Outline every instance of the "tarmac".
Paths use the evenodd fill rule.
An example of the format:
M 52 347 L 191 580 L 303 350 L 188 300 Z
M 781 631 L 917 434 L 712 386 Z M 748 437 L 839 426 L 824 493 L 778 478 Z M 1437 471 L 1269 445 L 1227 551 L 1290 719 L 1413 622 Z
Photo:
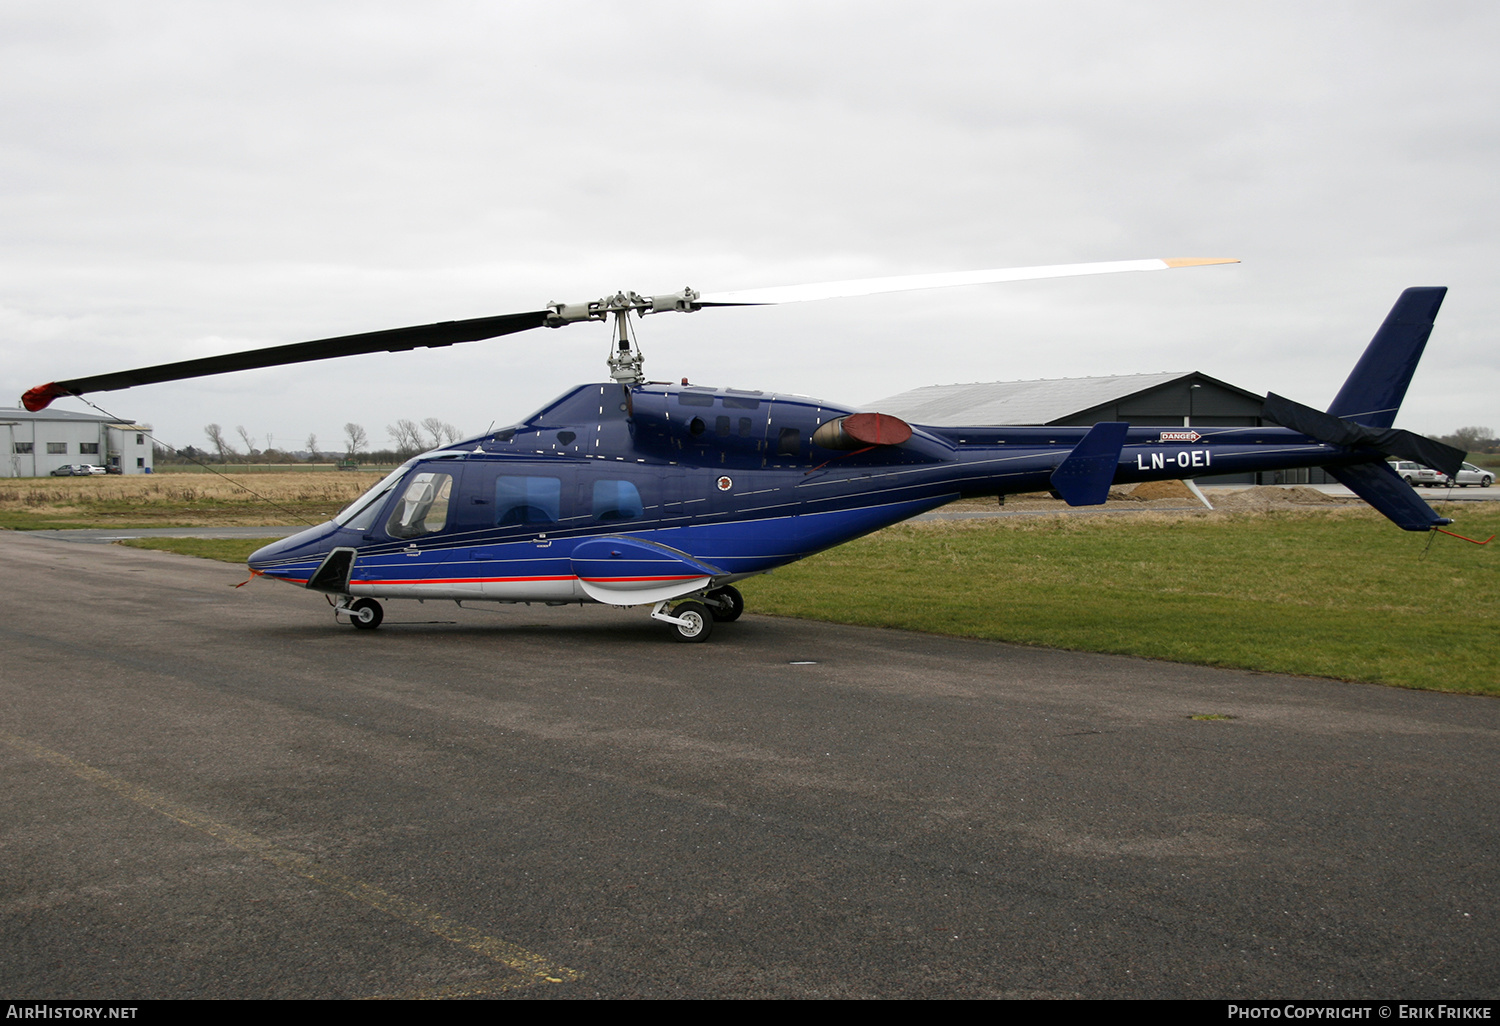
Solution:
M 1500 993 L 1500 701 L 745 615 L 701 645 L 681 645 L 638 610 L 389 603 L 385 627 L 371 633 L 336 624 L 321 595 L 258 579 L 241 588 L 242 568 L 177 555 L 0 532 L 0 632 L 6 658 L 0 680 L 0 980 L 9 999 L 643 997 L 1496 998 Z

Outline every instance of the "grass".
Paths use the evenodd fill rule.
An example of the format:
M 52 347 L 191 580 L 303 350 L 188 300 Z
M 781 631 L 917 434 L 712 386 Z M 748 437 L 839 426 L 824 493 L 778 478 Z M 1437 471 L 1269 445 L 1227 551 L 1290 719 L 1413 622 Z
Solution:
M 750 607 L 755 612 L 1228 667 L 1346 679 L 1444 691 L 1500 695 L 1500 540 L 1482 548 L 1448 537 L 1402 532 L 1368 509 L 1316 508 L 1252 513 L 1142 513 L 1078 517 L 1046 515 L 908 524 L 889 529 L 742 584 Z M 235 497 L 196 492 L 197 481 L 185 493 L 169 491 L 160 500 L 178 518 L 197 517 L 212 524 L 285 522 L 284 515 Z M 0 522 L 25 498 L 32 510 L 106 508 L 124 497 L 73 492 L 116 478 L 20 482 L 44 494 L 11 499 L 18 483 L 1 481 Z M 127 544 L 241 562 L 268 539 L 142 539 Z M 368 484 L 374 475 L 326 475 L 350 486 L 347 498 L 299 493 L 306 476 L 267 491 L 326 516 Z M 1472 538 L 1500 532 L 1500 509 L 1464 502 L 1439 508 Z M 80 526 L 122 526 L 139 515 L 122 512 L 119 520 L 91 520 Z
M 154 475 L 197 474 L 214 475 L 218 474 L 235 475 L 276 473 L 281 474 L 314 474 L 338 472 L 338 467 L 332 463 L 280 464 L 233 463 L 191 464 L 165 464 L 159 463 L 154 466 Z M 382 475 L 394 469 L 396 465 L 361 464 L 355 473 L 374 472 Z
M 376 482 L 381 474 L 364 471 L 317 474 L 292 472 L 236 475 L 234 481 L 211 475 L 135 475 L 77 478 L 0 479 L 0 529 L 32 530 L 101 527 L 263 526 L 325 521 Z
M 1500 695 L 1500 541 L 1482 548 L 1451 538 L 1399 531 L 1373 513 L 1361 510 L 1217 515 L 1051 516 L 901 525 L 744 583 L 747 605 L 757 612 L 1229 667 L 1357 680 L 1436 690 Z M 1447 510 L 1472 537 L 1500 532 L 1500 513 L 1466 506 Z
M 213 539 L 209 538 L 142 538 L 121 540 L 116 543 L 124 546 L 159 551 L 165 551 L 237 564 L 245 564 L 254 551 L 278 539 L 268 537 L 260 538 Z

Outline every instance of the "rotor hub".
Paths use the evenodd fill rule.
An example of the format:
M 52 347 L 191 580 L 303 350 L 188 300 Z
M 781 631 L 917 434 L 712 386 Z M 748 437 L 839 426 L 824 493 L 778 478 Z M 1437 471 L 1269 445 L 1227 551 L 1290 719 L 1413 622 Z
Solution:
M 620 291 L 613 295 L 582 303 L 548 303 L 544 323 L 552 329 L 583 321 L 603 321 L 613 316 L 615 328 L 608 364 L 612 380 L 628 384 L 644 383 L 643 354 L 630 336 L 629 317 L 633 313 L 639 316 L 665 312 L 694 312 L 700 308 L 700 294 L 689 286 L 677 292 L 658 296 L 645 297 L 633 291 Z

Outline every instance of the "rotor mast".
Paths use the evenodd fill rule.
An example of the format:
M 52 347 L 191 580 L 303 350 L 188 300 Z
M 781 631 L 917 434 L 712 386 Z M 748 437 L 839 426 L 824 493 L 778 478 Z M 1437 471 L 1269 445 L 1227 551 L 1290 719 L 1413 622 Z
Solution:
M 614 312 L 616 342 L 607 362 L 613 379 L 623 384 L 637 384 L 644 381 L 643 372 L 644 358 L 640 351 L 638 344 L 632 345 L 629 330 L 629 310 Z

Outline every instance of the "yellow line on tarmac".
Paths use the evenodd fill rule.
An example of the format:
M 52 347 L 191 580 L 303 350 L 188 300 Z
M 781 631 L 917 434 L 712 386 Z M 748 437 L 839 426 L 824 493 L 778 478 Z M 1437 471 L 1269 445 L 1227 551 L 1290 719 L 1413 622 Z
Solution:
M 582 976 L 578 971 L 550 963 L 547 959 L 518 945 L 489 936 L 446 917 L 420 904 L 370 885 L 236 827 L 216 821 L 166 797 L 30 741 L 0 731 L 0 741 L 116 793 L 176 821 L 330 889 L 482 955 L 540 982 L 557 983 L 574 980 Z
M 366 1000 L 407 1001 L 453 1000 L 467 998 L 492 996 L 497 994 L 522 991 L 543 982 L 539 979 L 519 980 L 513 978 L 509 981 L 484 980 L 468 983 L 402 993 L 374 995 Z

